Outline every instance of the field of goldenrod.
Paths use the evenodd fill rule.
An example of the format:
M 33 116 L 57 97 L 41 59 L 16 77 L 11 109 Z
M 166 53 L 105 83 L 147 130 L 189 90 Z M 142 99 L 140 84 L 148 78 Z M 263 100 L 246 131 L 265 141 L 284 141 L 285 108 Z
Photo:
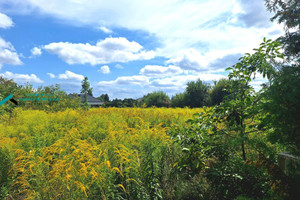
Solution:
M 194 115 L 202 110 L 200 109 L 140 108 L 97 108 L 86 111 L 82 110 L 67 110 L 62 112 L 48 113 L 43 111 L 15 109 L 11 115 L 4 115 L 0 117 L 0 182 L 1 194 L 9 194 L 9 199 L 144 199 L 162 199 L 172 192 L 170 185 L 176 185 L 176 180 L 171 170 L 176 160 L 176 151 L 170 137 L 167 133 L 171 126 L 185 126 L 185 121 Z

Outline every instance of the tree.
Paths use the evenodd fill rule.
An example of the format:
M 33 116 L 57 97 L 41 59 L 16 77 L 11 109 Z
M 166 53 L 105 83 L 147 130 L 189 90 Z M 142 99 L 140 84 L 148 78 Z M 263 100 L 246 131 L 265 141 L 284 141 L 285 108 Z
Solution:
M 11 94 L 13 94 L 13 98 L 18 99 L 16 98 L 20 97 L 20 91 L 21 87 L 11 79 L 9 80 L 0 76 L 0 101 L 1 101 L 5 98 Z M 15 106 L 13 103 L 9 102 L 6 103 L 0 106 L 0 114 L 2 114 L 6 112 L 11 112 Z
M 299 59 L 300 53 L 300 1 L 298 0 L 265 0 L 265 3 L 267 7 L 270 12 L 275 12 L 275 14 L 271 19 L 271 21 L 277 20 L 279 23 L 283 23 L 285 28 L 285 35 L 278 38 L 278 39 L 283 45 L 285 49 L 285 52 L 288 57 L 294 57 L 300 61 Z
M 265 101 L 263 108 L 266 117 L 264 119 L 262 123 L 263 126 L 268 129 L 273 130 L 270 134 L 270 138 L 272 142 L 278 142 L 284 145 L 291 152 L 299 156 L 300 156 L 300 89 L 300 66 L 283 66 L 280 71 L 277 72 L 273 79 L 269 88 L 266 88 L 264 95 Z
M 11 94 L 13 94 L 18 90 L 20 89 L 20 85 L 19 87 L 18 84 L 13 81 L 13 79 L 6 79 L 1 76 L 0 77 L 0 94 L 6 97 L 7 96 Z
M 94 89 L 90 87 L 90 84 L 87 77 L 85 77 L 81 83 L 82 83 L 82 87 L 81 92 L 83 94 L 87 94 L 92 95 L 92 90 Z
M 106 103 L 110 101 L 109 98 L 108 94 L 103 94 L 99 97 L 97 97 L 98 99 Z
M 124 100 L 123 98 L 123 102 L 122 100 L 124 107 L 132 107 L 136 106 L 136 102 L 137 103 L 135 99 L 129 98 L 125 98 Z
M 63 110 L 67 108 L 76 108 L 80 107 L 80 100 L 77 98 L 70 98 L 65 91 L 61 90 L 59 84 L 42 87 L 41 86 L 35 89 L 31 84 L 27 83 L 23 85 L 19 85 L 12 80 L 10 80 L 0 77 L 0 98 L 1 100 L 11 94 L 13 94 L 13 98 L 18 102 L 18 106 L 27 109 L 34 109 L 50 111 L 59 111 Z M 8 102 L 0 106 L 0 114 L 6 112 L 11 112 L 16 105 L 12 103 Z M 27 94 L 39 94 L 38 98 L 48 98 L 48 100 L 32 101 L 24 101 L 19 98 L 28 98 Z M 49 100 L 49 98 L 56 99 L 54 100 Z
M 160 107 L 168 107 L 170 104 L 170 100 L 167 94 L 161 91 L 157 91 L 159 92 L 155 92 L 149 93 L 142 98 L 142 103 L 144 103 L 149 107 L 153 106 Z
M 300 0 L 264 0 L 269 11 L 276 13 L 271 19 L 272 21 L 276 20 L 280 23 L 283 23 L 285 28 L 285 35 L 278 38 L 279 41 L 283 44 L 285 51 L 285 56 L 294 61 L 295 64 L 282 66 L 275 74 L 273 79 L 271 81 L 270 86 L 265 88 L 265 92 L 264 97 L 267 101 L 264 105 L 264 111 L 267 116 L 263 121 L 262 126 L 271 127 L 273 131 L 270 136 L 273 142 L 278 142 L 285 145 L 289 150 L 298 155 L 300 155 L 300 148 L 299 133 L 300 129 L 299 126 L 300 122 L 299 117 L 300 110 L 299 105 L 300 105 L 299 100 L 300 96 L 299 92 L 300 62 Z
M 225 99 L 223 98 L 229 94 L 229 91 L 227 90 L 230 84 L 230 81 L 227 79 L 222 79 L 214 83 L 214 85 L 209 92 L 209 104 L 213 106 L 216 105 L 218 105 Z
M 277 141 L 283 144 L 290 146 L 291 150 L 300 155 L 299 128 L 299 118 L 297 112 L 299 113 L 299 93 L 300 49 L 300 0 L 266 0 L 266 5 L 268 10 L 275 13 L 271 20 L 277 20 L 279 23 L 283 23 L 285 28 L 285 35 L 278 38 L 282 43 L 285 48 L 285 56 L 294 58 L 296 64 L 288 66 L 282 66 L 276 74 L 269 88 L 266 89 L 266 96 L 267 102 L 264 108 L 268 116 L 264 122 L 265 124 L 268 120 L 270 126 L 274 127 L 274 131 L 272 135 L 272 140 Z
M 82 83 L 81 95 L 82 94 L 84 95 L 84 99 L 83 106 L 88 107 L 89 107 L 89 104 L 87 100 L 87 94 L 92 95 L 92 88 L 90 88 L 90 84 L 87 77 L 85 77 L 81 83 Z
M 209 85 L 204 83 L 199 79 L 196 81 L 192 81 L 187 83 L 187 86 L 185 92 L 185 101 L 187 106 L 194 107 L 201 107 L 205 105 L 206 105 L 207 99 L 208 97 Z
M 200 127 L 203 127 L 203 131 L 207 132 L 207 128 L 211 126 L 211 131 L 223 135 L 229 135 L 235 133 L 234 136 L 240 144 L 242 154 L 242 158 L 245 162 L 247 160 L 245 148 L 245 142 L 247 142 L 247 132 L 257 131 L 258 133 L 262 129 L 253 130 L 253 127 L 258 127 L 257 125 L 246 123 L 250 121 L 254 122 L 257 121 L 257 116 L 260 111 L 263 100 L 256 93 L 250 83 L 256 78 L 257 73 L 261 74 L 265 77 L 271 79 L 275 71 L 273 63 L 276 58 L 281 58 L 284 56 L 279 52 L 280 44 L 277 40 L 273 42 L 264 38 L 264 40 L 259 49 L 254 49 L 256 53 L 252 54 L 246 53 L 245 56 L 241 57 L 239 62 L 232 67 L 227 68 L 226 70 L 231 70 L 228 76 L 230 81 L 229 89 L 230 97 L 225 99 L 219 106 L 216 106 L 209 110 L 205 110 L 205 112 L 200 114 Z M 228 124 L 221 129 L 216 125 L 220 123 Z
M 171 106 L 174 107 L 181 107 L 181 108 L 185 106 L 185 93 L 178 93 L 180 94 L 176 94 L 175 96 L 172 96 L 171 101 Z
M 116 99 L 118 98 L 114 99 L 106 104 L 107 107 L 124 107 L 123 103 L 121 99 Z
M 220 107 L 222 112 L 227 111 L 228 114 L 226 118 L 230 125 L 236 128 L 240 133 L 240 139 L 241 143 L 242 155 L 245 162 L 246 160 L 246 154 L 245 150 L 244 143 L 246 139 L 246 130 L 249 128 L 246 122 L 248 120 L 254 120 L 257 114 L 259 107 L 259 98 L 258 100 L 253 88 L 249 83 L 256 78 L 257 73 L 264 75 L 262 76 L 271 79 L 275 71 L 275 70 L 272 64 L 276 58 L 281 58 L 284 56 L 279 53 L 280 47 L 280 42 L 272 42 L 272 40 L 266 40 L 264 37 L 264 41 L 260 45 L 260 49 L 253 49 L 257 52 L 251 55 L 247 53 L 233 68 L 229 68 L 226 70 L 232 70 L 229 75 L 229 80 L 232 80 L 229 92 L 232 94 L 231 98 L 224 102 Z

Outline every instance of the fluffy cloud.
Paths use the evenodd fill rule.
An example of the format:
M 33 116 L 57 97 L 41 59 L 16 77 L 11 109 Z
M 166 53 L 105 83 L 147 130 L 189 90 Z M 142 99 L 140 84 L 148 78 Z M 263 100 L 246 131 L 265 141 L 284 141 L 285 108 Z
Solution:
M 70 71 L 66 70 L 64 74 L 59 74 L 58 77 L 59 79 L 71 81 L 82 81 L 84 78 L 84 76 L 79 74 L 74 73 Z
M 182 51 L 181 55 L 177 57 L 170 59 L 167 62 L 168 64 L 171 63 L 180 67 L 183 69 L 187 70 L 198 71 L 205 71 L 209 69 L 207 68 L 210 61 L 210 60 L 207 59 L 197 51 L 196 50 L 191 48 L 191 49 L 186 50 Z
M 23 64 L 20 59 L 18 54 L 16 52 L 14 48 L 11 44 L 12 43 L 7 42 L 0 37 L 0 68 L 1 68 L 3 64 L 18 65 L 19 65 Z
M 88 63 L 94 66 L 98 64 L 105 64 L 113 62 L 126 62 L 136 60 L 145 60 L 153 58 L 155 55 L 153 51 L 144 51 L 142 46 L 136 42 L 132 41 L 132 42 L 128 41 L 126 38 L 121 37 L 117 38 L 106 38 L 105 40 L 99 41 L 96 45 L 92 45 L 88 43 L 84 44 L 80 43 L 71 43 L 67 42 L 51 43 L 42 47 L 47 51 L 57 55 L 63 60 L 69 64 L 86 64 Z
M 242 55 L 243 54 L 237 52 L 243 51 L 242 49 L 238 49 L 218 51 L 216 50 L 210 52 L 203 55 L 198 51 L 192 48 L 190 48 L 190 49 L 182 51 L 180 56 L 172 58 L 166 61 L 167 64 L 173 64 L 180 67 L 182 69 L 194 72 L 211 72 L 222 71 L 226 68 L 231 66 L 238 62 L 238 60 Z
M 108 94 L 110 98 L 138 98 L 152 91 L 149 89 L 150 83 L 149 77 L 139 75 L 135 75 L 133 76 L 122 76 L 117 78 L 117 79 L 109 81 L 102 81 L 98 82 L 94 87 L 93 85 L 94 91 L 95 93 L 102 94 L 106 93 Z
M 207 82 L 215 80 L 220 80 L 218 79 L 226 78 L 225 76 L 217 74 L 199 74 L 197 75 L 184 75 L 168 77 L 166 78 L 156 79 L 151 82 L 151 86 L 163 88 L 166 87 L 178 87 L 183 88 L 185 87 L 187 82 L 192 81 L 199 79 L 203 81 Z
M 183 70 L 176 66 L 169 65 L 171 66 L 166 67 L 155 65 L 146 65 L 145 67 L 140 70 L 140 74 L 143 75 L 154 78 L 161 77 L 177 75 L 183 73 Z
M 35 47 L 31 49 L 31 52 L 32 56 L 40 56 L 42 53 L 41 49 L 37 47 Z
M 233 66 L 235 64 L 240 60 L 238 59 L 244 55 L 237 53 L 239 54 L 233 54 L 227 55 L 221 58 L 219 58 L 211 62 L 210 66 L 209 64 L 209 69 L 213 71 L 215 70 L 222 69 Z
M 113 33 L 113 31 L 103 26 L 102 26 L 98 28 L 100 29 L 100 30 L 107 34 Z
M 54 17 L 66 21 L 70 24 L 79 25 L 88 25 L 94 27 L 110 27 L 123 28 L 133 31 L 140 30 L 154 37 L 160 45 L 158 52 L 159 55 L 169 58 L 175 58 L 181 55 L 180 50 L 193 48 L 201 53 L 202 57 L 200 60 L 195 61 L 201 67 L 203 62 L 211 61 L 208 53 L 213 51 L 227 53 L 217 55 L 218 58 L 237 53 L 244 53 L 256 47 L 261 41 L 264 36 L 273 38 L 277 38 L 282 31 L 282 27 L 275 24 L 269 24 L 269 15 L 264 8 L 264 1 L 260 0 L 247 1 L 245 0 L 231 0 L 191 1 L 157 0 L 147 1 L 133 0 L 129 2 L 125 2 L 122 0 L 117 0 L 113 2 L 102 0 L 79 1 L 69 0 L 64 1 L 58 0 L 52 0 L 50 5 L 47 0 L 39 0 L 35 1 L 27 0 L 7 0 L 6 3 L 0 3 L 0 8 L 4 9 L 5 5 L 10 4 L 12 9 L 19 13 L 27 14 L 36 13 Z M 102 56 L 98 59 L 87 50 L 93 48 L 86 44 L 80 47 L 75 44 L 61 44 L 55 43 L 56 48 L 63 48 L 65 52 L 60 52 L 59 56 L 71 63 L 79 63 L 104 64 L 111 60 L 121 60 L 125 62 L 138 59 L 133 57 L 132 52 L 122 56 L 117 59 L 113 56 Z M 72 53 L 66 53 L 67 51 L 62 45 L 66 46 L 71 45 Z M 185 67 L 190 67 L 188 62 Z M 77 53 L 79 58 L 75 59 Z M 82 58 L 79 53 L 83 53 Z M 234 51 L 239 48 L 238 52 Z
M 109 74 L 110 72 L 109 66 L 105 65 L 101 67 L 98 71 L 99 71 L 104 74 Z
M 97 86 L 109 86 L 126 85 L 124 86 L 131 85 L 142 85 L 149 84 L 149 78 L 145 76 L 140 76 L 136 75 L 134 76 L 125 76 L 119 77 L 116 79 L 112 81 L 102 81 L 98 82 Z
M 0 37 L 0 70 L 3 65 L 4 64 L 19 65 L 23 64 L 20 59 L 18 54 L 16 52 L 12 44 L 6 41 Z M 0 28 L 4 28 L 5 29 L 9 28 L 13 26 L 13 22 L 10 17 L 2 13 L 0 13 Z
M 29 74 L 31 75 L 25 74 L 15 74 L 11 72 L 6 71 L 5 73 L 0 73 L 0 77 L 1 76 L 8 79 L 13 79 L 17 82 L 26 83 L 26 82 L 35 83 L 41 83 L 45 82 L 40 79 L 34 74 Z
M 13 22 L 10 17 L 9 17 L 6 15 L 2 13 L 0 13 L 0 28 L 4 28 L 5 29 L 9 28 L 13 26 Z
M 263 1 L 259 0 L 250 0 L 252 1 L 246 0 L 238 0 L 240 7 L 242 11 L 237 17 L 238 21 L 242 22 L 244 26 L 249 27 L 259 27 L 257 28 L 264 27 L 268 27 L 272 26 L 272 24 L 269 20 L 272 16 L 272 14 L 268 12 L 267 11 Z
M 121 99 L 126 98 L 139 98 L 144 95 L 152 91 L 148 91 L 144 89 L 141 91 L 140 89 L 118 88 L 97 87 L 94 87 L 93 90 L 93 92 L 95 96 L 99 96 L 102 94 L 108 94 L 110 99 L 119 98 Z
M 47 73 L 47 75 L 51 78 L 55 78 L 56 76 L 52 73 Z

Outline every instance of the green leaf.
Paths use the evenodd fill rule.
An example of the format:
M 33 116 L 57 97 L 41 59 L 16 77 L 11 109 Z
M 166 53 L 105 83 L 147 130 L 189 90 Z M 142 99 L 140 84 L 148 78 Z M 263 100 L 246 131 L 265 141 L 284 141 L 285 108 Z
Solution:
M 284 57 L 281 53 L 279 56 L 278 54 L 278 57 L 284 59 Z
M 186 148 L 182 148 L 182 151 L 190 151 L 190 149 Z
M 241 63 L 237 63 L 235 67 L 239 69 L 241 68 L 242 64 Z

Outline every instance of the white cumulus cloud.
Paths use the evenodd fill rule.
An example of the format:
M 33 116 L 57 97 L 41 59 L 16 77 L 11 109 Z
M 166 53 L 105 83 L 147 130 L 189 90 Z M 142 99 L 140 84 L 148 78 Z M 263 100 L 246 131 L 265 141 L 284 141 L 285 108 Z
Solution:
M 56 43 L 51 43 L 42 47 L 47 51 L 54 54 L 58 55 L 62 60 L 69 64 L 89 64 L 93 66 L 99 64 L 105 64 L 113 62 L 127 62 L 135 60 L 145 60 L 153 58 L 155 55 L 154 51 L 145 51 L 142 46 L 138 43 L 133 41 L 131 42 L 126 39 L 127 38 L 120 37 L 118 38 L 107 38 L 99 42 L 95 45 L 79 43 L 60 42 Z
M 106 27 L 102 26 L 98 28 L 100 29 L 100 30 L 107 34 L 113 33 L 113 31 Z
M 4 14 L 0 12 L 0 28 L 4 28 L 5 29 L 9 28 L 13 26 L 13 22 L 11 18 Z
M 31 49 L 31 52 L 32 56 L 40 56 L 42 53 L 41 48 L 35 47 Z
M 190 48 L 190 49 L 182 51 L 180 56 L 170 59 L 167 62 L 168 64 L 171 63 L 182 68 L 182 69 L 196 71 L 203 71 L 207 70 L 207 67 L 210 62 L 210 60 L 202 55 L 201 54 L 200 52 L 192 48 Z
M 17 82 L 26 83 L 26 82 L 33 83 L 41 83 L 45 82 L 43 81 L 34 74 L 15 74 L 11 72 L 6 71 L 5 73 L 0 73 L 0 77 L 1 76 L 8 79 L 13 79 Z
M 109 66 L 105 65 L 101 67 L 98 71 L 104 74 L 109 74 L 110 72 Z
M 183 71 L 180 67 L 174 66 L 171 65 L 167 67 L 156 65 L 146 65 L 145 67 L 140 70 L 140 74 L 143 75 L 154 78 L 161 77 L 177 75 L 183 73 Z
M 56 76 L 52 73 L 47 73 L 47 75 L 51 78 L 55 78 Z
M 184 75 L 168 77 L 166 78 L 156 79 L 151 82 L 151 86 L 156 87 L 164 88 L 167 87 L 167 88 L 170 87 L 177 88 L 175 87 L 183 88 L 185 87 L 187 82 L 191 81 L 195 81 L 198 79 L 203 80 L 201 81 L 207 82 L 215 80 L 220 80 L 218 79 L 226 78 L 225 76 L 218 74 L 208 74 L 200 73 L 202 74 L 192 75 Z
M 257 47 L 261 42 L 263 37 L 276 38 L 283 33 L 282 27 L 275 23 L 270 23 L 269 19 L 272 15 L 265 10 L 264 1 L 260 0 L 246 1 L 248 0 L 212 0 L 208 1 L 200 0 L 192 0 L 188 1 L 180 0 L 155 0 L 149 1 L 133 0 L 129 1 L 117 0 L 113 1 L 97 0 L 82 1 L 76 0 L 52 0 L 50 4 L 48 0 L 6 0 L 4 4 L 0 2 L 0 8 L 4 8 L 6 4 L 11 5 L 11 9 L 22 14 L 37 14 L 50 16 L 77 26 L 105 27 L 102 29 L 109 27 L 123 28 L 134 33 L 138 30 L 148 34 L 159 46 L 157 50 L 157 54 L 164 57 L 174 59 L 181 56 L 181 50 L 186 50 L 193 48 L 201 53 L 202 57 L 197 60 L 193 59 L 190 63 L 185 63 L 188 55 L 181 62 L 186 67 L 198 71 L 197 65 L 202 67 L 203 62 L 212 62 L 210 55 L 216 52 L 223 52 L 216 57 L 220 58 L 232 54 L 245 53 Z M 106 64 L 114 60 L 121 60 L 125 62 L 137 59 L 132 52 L 116 56 L 116 52 L 109 51 L 110 56 L 104 55 L 97 58 L 93 55 L 98 50 L 90 50 L 93 54 L 86 50 L 96 46 L 84 44 L 80 47 L 73 43 L 70 49 L 74 50 L 70 53 L 66 48 L 60 49 L 63 46 L 56 43 L 56 52 L 59 51 L 59 56 L 69 63 L 77 63 Z M 50 47 L 49 51 L 53 50 L 54 46 Z M 196 65 L 190 65 L 194 62 Z
M 117 78 L 117 79 L 110 81 L 101 81 L 96 84 L 99 86 L 109 86 L 126 85 L 142 85 L 149 84 L 149 78 L 145 76 L 135 75 L 133 76 L 122 76 Z
M 83 75 L 77 74 L 73 72 L 66 70 L 64 74 L 59 74 L 58 77 L 59 79 L 71 81 L 81 81 L 85 78 L 84 77 Z
M 0 37 L 0 68 L 1 68 L 3 64 L 18 65 L 19 65 L 23 64 L 13 46 L 10 42 L 6 42 L 5 40 Z

